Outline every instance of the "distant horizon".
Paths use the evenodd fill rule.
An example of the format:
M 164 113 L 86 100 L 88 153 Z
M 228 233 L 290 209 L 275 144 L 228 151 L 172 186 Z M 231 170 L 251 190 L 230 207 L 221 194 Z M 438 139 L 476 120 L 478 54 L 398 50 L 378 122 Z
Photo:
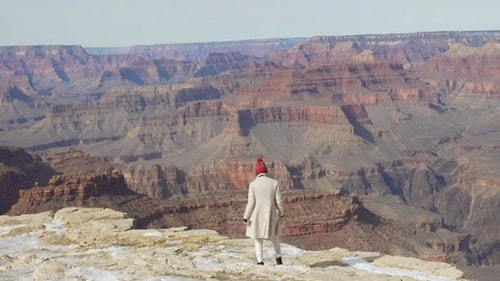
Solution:
M 72 44 L 74 45 L 78 45 L 84 48 L 126 48 L 138 46 L 144 46 L 167 45 L 178 45 L 204 43 L 218 43 L 233 42 L 256 41 L 260 41 L 286 39 L 304 39 L 316 37 L 338 37 L 361 36 L 384 35 L 394 35 L 428 33 L 443 33 L 466 32 L 500 32 L 500 28 L 496 30 L 447 30 L 425 31 L 405 32 L 383 33 L 368 33 L 352 34 L 330 35 L 319 34 L 310 36 L 288 37 L 259 38 L 255 38 L 235 40 L 211 41 L 187 42 L 160 43 L 146 44 L 138 44 L 126 46 L 86 46 L 79 44 Z M 60 44 L 50 44 L 53 45 L 62 45 Z
M 444 33 L 467 32 L 500 32 L 500 29 L 496 30 L 447 30 L 425 31 L 405 32 L 383 33 L 370 33 L 352 34 L 330 35 L 325 35 L 321 34 L 309 36 L 295 37 L 284 37 L 262 38 L 256 38 L 233 40 L 210 41 L 184 42 L 160 43 L 144 44 L 138 43 L 140 44 L 117 46 L 87 46 L 80 44 L 34 44 L 26 45 L 28 44 L 10 45 L 0 45 L 0 48 L 5 47 L 25 47 L 48 46 L 80 46 L 85 49 L 98 49 L 103 48 L 115 49 L 136 47 L 140 46 L 173 45 L 184 45 L 206 43 L 221 43 L 234 42 L 257 41 L 277 40 L 282 39 L 307 39 L 315 37 L 337 37 L 364 36 L 387 35 L 395 35 L 427 33 Z
M 495 31 L 500 29 L 500 18 L 496 15 L 500 7 L 500 1 L 484 0 L 439 0 L 404 1 L 390 0 L 360 0 L 356 1 L 340 0 L 310 0 L 306 3 L 296 0 L 255 0 L 251 2 L 224 0 L 145 0 L 141 1 L 127 0 L 109 0 L 105 1 L 93 0 L 57 0 L 43 1 L 23 0 L 9 1 L 3 0 L 0 12 L 0 46 L 79 45 L 88 48 L 119 48 L 143 45 L 178 44 L 276 39 L 283 38 L 310 38 L 316 36 L 338 36 L 361 35 L 402 34 L 428 32 L 477 31 Z

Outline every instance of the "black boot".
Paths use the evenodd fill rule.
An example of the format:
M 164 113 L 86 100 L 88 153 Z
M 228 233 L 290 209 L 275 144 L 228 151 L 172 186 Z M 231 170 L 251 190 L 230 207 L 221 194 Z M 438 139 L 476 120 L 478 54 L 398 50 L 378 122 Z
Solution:
M 264 265 L 264 262 L 257 262 L 257 265 Z
M 283 263 L 282 262 L 282 258 L 281 257 L 277 257 L 276 260 L 277 265 L 282 265 Z

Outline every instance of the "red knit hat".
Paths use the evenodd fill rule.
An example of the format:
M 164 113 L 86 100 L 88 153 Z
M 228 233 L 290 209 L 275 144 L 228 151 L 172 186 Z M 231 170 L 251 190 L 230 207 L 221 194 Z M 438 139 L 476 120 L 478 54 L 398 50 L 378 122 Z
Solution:
M 260 157 L 257 158 L 256 169 L 255 171 L 256 175 L 263 173 L 267 173 L 267 168 L 263 159 L 261 155 Z

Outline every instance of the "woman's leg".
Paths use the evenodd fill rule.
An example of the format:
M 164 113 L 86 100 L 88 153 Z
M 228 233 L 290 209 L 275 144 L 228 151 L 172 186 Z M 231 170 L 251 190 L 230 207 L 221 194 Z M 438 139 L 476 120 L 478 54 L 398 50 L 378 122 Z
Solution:
M 274 248 L 275 254 L 275 258 L 277 258 L 281 257 L 281 250 L 280 241 L 278 236 L 273 236 L 271 240 Z
M 255 240 L 255 249 L 257 261 L 259 263 L 263 262 L 263 239 L 258 238 L 256 239 Z

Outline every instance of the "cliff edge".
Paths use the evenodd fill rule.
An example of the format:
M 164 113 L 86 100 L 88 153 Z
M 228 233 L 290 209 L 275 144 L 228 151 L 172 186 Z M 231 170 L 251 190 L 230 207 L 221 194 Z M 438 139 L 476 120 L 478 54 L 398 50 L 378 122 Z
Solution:
M 352 252 L 338 248 L 320 251 L 304 251 L 283 243 L 284 265 L 278 266 L 271 262 L 272 256 L 266 251 L 265 266 L 257 266 L 254 261 L 253 242 L 249 239 L 228 239 L 211 230 L 190 230 L 186 228 L 154 229 L 142 230 L 134 229 L 134 220 L 126 217 L 125 213 L 99 208 L 66 208 L 58 211 L 16 216 L 0 216 L 0 279 L 60 280 L 64 278 L 76 279 L 137 280 L 245 280 L 331 280 L 334 275 L 336 280 L 464 280 L 462 272 L 445 263 L 427 262 L 416 259 L 393 256 L 370 252 Z

